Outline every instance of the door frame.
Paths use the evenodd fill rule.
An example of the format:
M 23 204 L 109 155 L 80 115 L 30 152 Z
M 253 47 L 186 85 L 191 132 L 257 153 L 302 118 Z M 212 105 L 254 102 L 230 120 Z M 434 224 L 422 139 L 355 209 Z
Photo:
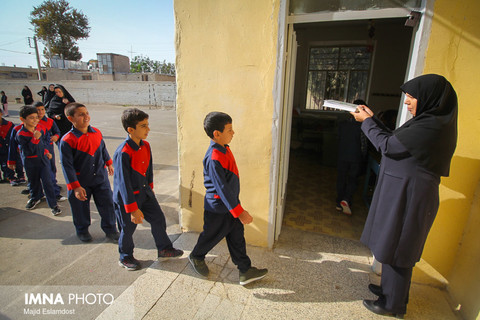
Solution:
M 408 18 L 412 10 L 420 11 L 421 15 L 420 21 L 413 30 L 412 39 L 406 73 L 405 81 L 421 74 L 424 67 L 424 59 L 431 30 L 431 24 L 434 0 L 422 0 L 421 8 L 404 8 L 317 13 L 288 16 L 288 0 L 280 0 L 277 49 L 277 65 L 273 92 L 274 104 L 274 112 L 272 130 L 272 149 L 270 201 L 268 235 L 268 247 L 272 247 L 280 234 L 285 206 L 286 187 L 288 179 L 288 174 L 293 94 L 290 97 L 290 91 L 295 78 L 296 54 L 289 54 L 292 50 L 287 44 L 292 44 L 293 26 L 299 23 L 324 22 L 331 22 L 353 20 L 363 20 L 383 18 Z M 403 95 L 399 108 L 397 127 L 409 119 L 407 109 L 403 104 Z M 291 73 L 293 64 L 293 75 Z

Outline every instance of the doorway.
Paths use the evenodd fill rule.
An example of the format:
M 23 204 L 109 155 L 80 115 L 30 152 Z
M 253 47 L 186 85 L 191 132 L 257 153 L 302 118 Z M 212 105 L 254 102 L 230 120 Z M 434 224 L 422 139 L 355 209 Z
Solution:
M 368 149 L 357 183 L 357 187 L 350 204 L 352 216 L 337 210 L 337 178 L 339 142 L 339 124 L 345 121 L 349 121 L 350 115 L 342 111 L 329 110 L 322 107 L 324 99 L 333 99 L 351 102 L 357 99 L 363 99 L 376 114 L 396 114 L 401 103 L 400 85 L 405 81 L 409 60 L 413 29 L 404 26 L 405 18 L 390 18 L 331 22 L 321 22 L 294 24 L 289 30 L 295 34 L 296 48 L 294 73 L 290 75 L 290 81 L 294 79 L 292 94 L 292 109 L 288 111 L 291 128 L 287 146 L 289 150 L 288 165 L 282 225 L 306 231 L 323 233 L 344 238 L 359 239 L 362 232 L 375 182 L 375 167 L 379 164 L 380 157 L 372 148 Z

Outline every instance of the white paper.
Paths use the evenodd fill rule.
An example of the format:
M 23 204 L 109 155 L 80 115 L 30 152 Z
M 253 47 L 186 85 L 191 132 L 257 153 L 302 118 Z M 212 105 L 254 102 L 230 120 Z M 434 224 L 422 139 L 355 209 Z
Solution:
M 337 109 L 351 112 L 355 112 L 357 108 L 357 105 L 355 104 L 345 102 L 341 101 L 333 100 L 324 100 L 324 102 L 323 106 L 325 107 Z

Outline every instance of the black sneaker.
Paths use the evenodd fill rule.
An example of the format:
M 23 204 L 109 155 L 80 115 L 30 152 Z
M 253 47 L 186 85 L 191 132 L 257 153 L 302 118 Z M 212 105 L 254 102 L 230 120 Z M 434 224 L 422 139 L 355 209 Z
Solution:
M 38 204 L 41 202 L 41 199 L 36 200 L 32 199 L 30 199 L 27 203 L 26 205 L 26 209 L 29 210 L 33 210 L 36 206 Z
M 191 253 L 188 257 L 188 259 L 190 262 L 195 272 L 204 277 L 208 277 L 209 273 L 209 269 L 204 260 L 196 259 L 191 256 Z
M 91 234 L 87 231 L 83 233 L 77 233 L 77 237 L 83 242 L 88 242 L 92 241 L 93 238 L 92 238 Z
M 112 233 L 106 233 L 106 238 L 110 239 L 111 240 L 116 242 L 117 241 L 118 241 L 120 234 L 119 232 L 116 232 Z
M 58 205 L 54 207 L 51 211 L 54 216 L 55 216 L 59 215 L 62 211 L 61 210 L 58 206 Z
M 169 248 L 171 249 L 165 249 L 158 252 L 158 259 L 161 260 L 167 260 L 171 258 L 174 259 L 174 258 L 178 258 L 182 256 L 184 252 L 181 250 L 173 248 Z
M 123 259 L 120 259 L 119 261 L 119 265 L 125 268 L 129 271 L 134 271 L 139 269 L 140 267 L 140 262 L 133 257 L 127 257 Z
M 29 195 L 30 193 L 30 191 L 27 187 L 25 190 L 24 188 L 21 192 L 21 194 L 25 195 Z
M 252 282 L 259 280 L 265 277 L 269 270 L 265 269 L 258 269 L 254 267 L 250 267 L 245 273 L 241 272 L 239 272 L 239 281 L 240 285 L 245 285 Z

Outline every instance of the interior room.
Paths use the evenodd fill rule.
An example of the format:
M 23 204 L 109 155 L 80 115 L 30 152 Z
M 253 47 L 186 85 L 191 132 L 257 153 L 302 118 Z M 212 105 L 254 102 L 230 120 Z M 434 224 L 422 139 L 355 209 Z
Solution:
M 345 151 L 349 152 L 353 148 L 344 129 L 345 125 L 356 130 L 360 130 L 349 113 L 323 107 L 323 101 L 329 99 L 352 103 L 357 100 L 363 100 L 388 127 L 395 128 L 397 113 L 401 104 L 401 97 L 400 85 L 404 82 L 409 58 L 413 28 L 405 26 L 405 18 L 394 19 L 363 20 L 320 23 L 303 23 L 294 25 L 297 44 L 296 65 L 294 79 L 293 115 L 291 121 L 290 155 L 285 209 L 283 221 L 283 225 L 307 231 L 323 233 L 344 238 L 359 239 L 362 231 L 375 185 L 376 175 L 381 157 L 367 141 L 364 137 L 359 139 L 361 155 L 358 172 L 357 185 L 350 204 L 351 214 L 346 214 L 339 205 L 337 197 L 337 174 L 344 171 L 339 165 Z

